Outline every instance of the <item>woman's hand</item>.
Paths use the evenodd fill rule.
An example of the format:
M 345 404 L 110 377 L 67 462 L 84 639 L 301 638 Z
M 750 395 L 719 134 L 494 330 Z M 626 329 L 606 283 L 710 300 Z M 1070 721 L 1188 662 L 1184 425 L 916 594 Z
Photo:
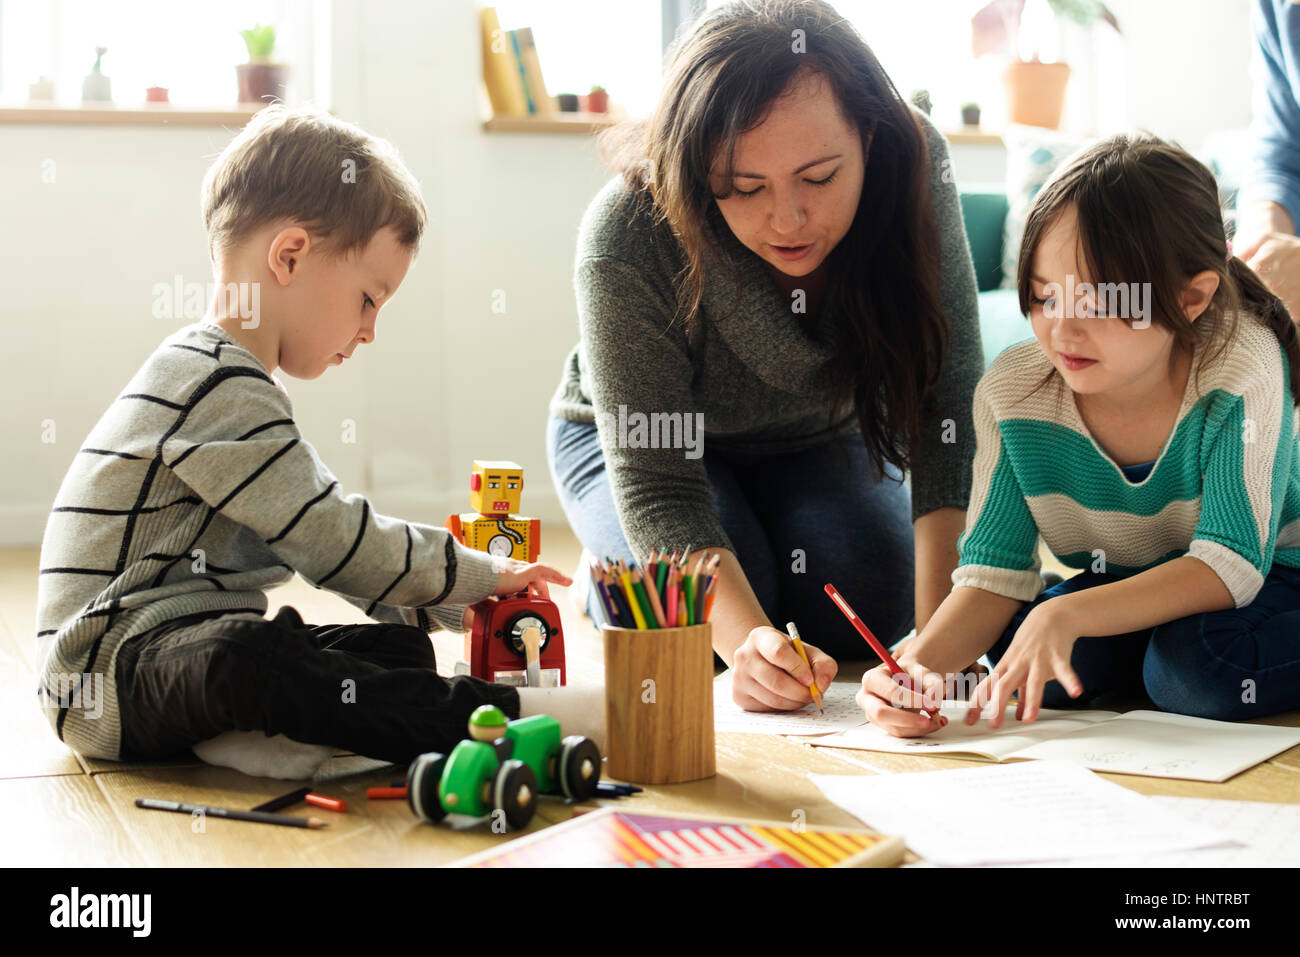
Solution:
M 947 719 L 939 715 L 945 688 L 944 676 L 928 669 L 904 654 L 896 659 L 904 674 L 893 675 L 884 663 L 864 673 L 855 701 L 864 711 L 870 723 L 896 737 L 912 737 L 927 734 L 946 725 Z M 922 708 L 933 717 L 928 718 L 918 713 Z
M 786 634 L 770 626 L 754 627 L 733 655 L 733 699 L 737 705 L 748 711 L 784 711 L 800 709 L 812 700 L 809 684 L 815 679 L 820 690 L 825 691 L 838 671 L 838 665 L 832 658 L 806 642 L 802 643 L 813 669 L 811 674 Z
M 996 703 L 988 723 L 995 729 L 1001 726 L 1005 708 L 1012 692 L 1017 692 L 1016 720 L 1033 721 L 1038 716 L 1044 685 L 1055 677 L 1072 697 L 1078 697 L 1083 692 L 1082 683 L 1069 664 L 1072 648 L 1080 633 L 1065 610 L 1066 606 L 1059 597 L 1045 601 L 1031 610 L 1018 629 L 1006 653 L 991 673 L 975 688 L 965 720 L 968 725 L 975 724 L 988 700 Z
M 1300 237 L 1276 232 L 1268 232 L 1250 242 L 1249 246 L 1242 248 L 1238 255 L 1246 264 L 1258 274 L 1271 291 L 1283 301 L 1290 313 L 1293 321 L 1300 321 Z
M 536 589 L 542 597 L 549 599 L 548 582 L 564 586 L 572 586 L 572 579 L 554 567 L 541 563 L 529 563 L 506 557 L 494 556 L 493 561 L 499 575 L 497 585 L 493 593 L 497 596 L 509 596 L 529 589 L 530 586 Z

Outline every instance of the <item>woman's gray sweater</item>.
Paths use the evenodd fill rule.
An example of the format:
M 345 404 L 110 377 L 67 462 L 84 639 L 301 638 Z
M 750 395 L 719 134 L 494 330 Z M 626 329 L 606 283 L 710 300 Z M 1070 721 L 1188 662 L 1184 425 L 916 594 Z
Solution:
M 836 334 L 833 315 L 798 316 L 760 258 L 734 237 L 714 203 L 705 228 L 710 244 L 700 311 L 689 338 L 679 322 L 669 329 L 677 302 L 673 280 L 686 258 L 668 225 L 653 226 L 651 213 L 637 203 L 621 177 L 613 178 L 592 201 L 580 225 L 574 279 L 581 339 L 566 359 L 563 376 L 549 408 L 553 416 L 597 425 L 620 524 L 634 553 L 644 558 L 653 547 L 732 547 L 713 505 L 701 451 L 744 465 L 768 456 L 803 450 L 858 428 L 851 406 L 831 411 L 828 384 Z M 942 507 L 967 507 L 975 442 L 971 416 L 973 390 L 983 371 L 975 277 L 946 141 L 925 116 L 916 113 L 927 136 L 941 256 L 939 295 L 950 325 L 949 349 L 938 385 L 933 415 L 922 418 L 919 448 L 912 450 L 913 518 Z M 741 271 L 739 288 L 717 250 L 722 249 Z

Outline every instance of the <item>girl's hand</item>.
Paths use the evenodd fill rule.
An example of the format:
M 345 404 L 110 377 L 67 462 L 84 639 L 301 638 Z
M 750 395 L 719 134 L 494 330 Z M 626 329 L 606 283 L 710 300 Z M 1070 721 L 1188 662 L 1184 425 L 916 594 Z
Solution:
M 914 660 L 903 656 L 896 659 L 904 674 L 892 675 L 884 663 L 866 672 L 855 700 L 864 711 L 870 723 L 897 737 L 921 736 L 942 728 L 948 720 L 938 715 L 944 695 L 945 684 L 943 675 L 928 670 Z M 922 708 L 934 717 L 928 718 L 918 713 Z
M 548 582 L 564 586 L 572 586 L 572 579 L 553 567 L 542 563 L 529 563 L 506 557 L 494 556 L 493 561 L 499 573 L 498 582 L 493 594 L 497 596 L 508 596 L 527 590 L 531 586 L 537 590 L 542 597 L 549 599 Z
M 968 726 L 976 723 L 986 703 L 992 699 L 996 706 L 989 722 L 993 729 L 1001 727 L 1005 707 L 1012 692 L 1017 692 L 1016 720 L 1033 721 L 1038 716 L 1044 685 L 1055 677 L 1072 697 L 1078 697 L 1083 692 L 1082 683 L 1069 664 L 1073 645 L 1080 634 L 1065 615 L 1059 597 L 1044 602 L 1030 611 L 1017 631 L 1007 652 L 994 669 L 975 689 L 965 719 Z
M 750 631 L 744 643 L 736 649 L 733 658 L 733 701 L 742 708 L 751 711 L 788 711 L 802 708 L 812 701 L 809 684 L 815 679 L 820 690 L 825 691 L 838 671 L 838 665 L 832 658 L 807 642 L 802 642 L 813 670 L 811 675 L 786 634 L 770 626 L 759 626 Z

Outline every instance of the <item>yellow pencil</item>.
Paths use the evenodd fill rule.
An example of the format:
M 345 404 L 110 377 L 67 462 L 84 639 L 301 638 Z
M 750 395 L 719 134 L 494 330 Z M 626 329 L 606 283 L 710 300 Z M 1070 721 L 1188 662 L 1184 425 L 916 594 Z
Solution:
M 631 583 L 631 574 L 624 570 L 620 575 L 620 579 L 629 602 L 637 628 L 643 630 L 647 629 L 647 623 Z
M 795 622 L 787 622 L 787 630 L 795 649 L 809 670 L 811 676 L 812 667 L 800 638 Z M 822 714 L 824 714 L 824 708 L 822 702 L 822 695 L 814 679 L 809 687 L 813 699 Z

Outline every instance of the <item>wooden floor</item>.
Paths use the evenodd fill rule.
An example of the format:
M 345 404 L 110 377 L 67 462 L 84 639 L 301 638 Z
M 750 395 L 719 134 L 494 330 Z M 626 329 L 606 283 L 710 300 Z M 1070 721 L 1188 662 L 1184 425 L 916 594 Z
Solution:
M 404 776 L 404 771 L 353 755 L 336 755 L 313 783 L 316 790 L 349 801 L 348 814 L 311 811 L 331 821 L 328 833 L 209 820 L 198 834 L 189 816 L 137 810 L 132 803 L 139 796 L 247 808 L 295 787 L 293 782 L 256 778 L 193 761 L 170 764 L 127 765 L 78 758 L 55 738 L 34 700 L 34 626 L 38 549 L 0 550 L 0 722 L 6 730 L 0 744 L 0 844 L 5 864 L 47 866 L 301 866 L 305 865 L 424 866 L 446 863 L 500 841 L 479 829 L 460 831 L 418 823 L 403 801 L 365 801 L 365 789 Z M 808 773 L 901 773 L 972 766 L 959 759 L 813 749 L 782 737 L 718 735 L 718 775 L 703 782 L 651 789 L 634 799 L 640 809 L 715 812 L 788 821 L 794 808 L 811 824 L 858 826 L 858 822 L 828 802 L 804 775 Z M 1102 776 L 1141 793 L 1300 803 L 1300 746 L 1220 784 L 1115 775 Z M 604 675 L 598 637 L 587 620 L 572 611 L 563 588 L 552 591 L 563 617 L 571 684 L 599 683 Z M 289 603 L 310 623 L 366 622 L 359 609 L 298 579 L 270 593 L 270 613 Z M 565 530 L 549 530 L 544 557 L 571 574 L 578 560 L 579 546 Z M 461 636 L 439 635 L 434 641 L 441 670 L 447 673 L 460 654 Z M 558 802 L 541 804 L 530 831 L 569 818 L 574 809 Z M 1300 726 L 1300 712 L 1263 719 L 1260 723 Z M 862 671 L 845 662 L 841 679 L 855 681 Z

